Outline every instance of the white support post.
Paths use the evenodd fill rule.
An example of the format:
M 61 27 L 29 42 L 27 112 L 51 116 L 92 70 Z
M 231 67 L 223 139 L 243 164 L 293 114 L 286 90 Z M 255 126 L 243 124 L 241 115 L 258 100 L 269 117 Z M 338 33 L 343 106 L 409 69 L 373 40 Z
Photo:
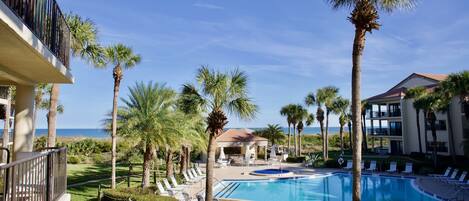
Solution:
M 34 99 L 34 86 L 16 85 L 15 110 L 14 132 L 13 141 L 13 160 L 17 160 L 17 154 L 21 152 L 33 152 L 33 144 L 34 138 L 32 130 L 33 128 L 33 121 Z

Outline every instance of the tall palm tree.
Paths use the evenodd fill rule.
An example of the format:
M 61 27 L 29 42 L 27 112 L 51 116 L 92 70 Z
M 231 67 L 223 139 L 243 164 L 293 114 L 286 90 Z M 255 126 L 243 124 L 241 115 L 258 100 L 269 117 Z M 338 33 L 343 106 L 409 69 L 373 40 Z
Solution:
M 328 86 L 318 90 L 317 95 L 318 99 L 322 99 L 324 100 L 324 104 L 326 108 L 326 123 L 325 134 L 326 156 L 325 160 L 329 159 L 328 158 L 328 145 L 329 147 L 328 138 L 329 118 L 329 116 L 332 111 L 334 99 L 337 97 L 339 89 L 336 87 L 332 86 Z
M 366 100 L 362 100 L 361 105 L 362 103 L 361 112 L 362 124 L 363 142 L 363 148 L 365 151 L 366 153 L 368 150 L 367 134 L 366 125 L 366 112 L 372 107 L 370 103 L 369 104 Z
M 112 142 L 112 146 L 111 161 L 112 165 L 111 182 L 111 187 L 113 190 L 116 186 L 116 154 L 117 140 L 116 136 L 117 126 L 117 119 L 118 97 L 120 84 L 123 77 L 123 69 L 129 69 L 133 67 L 138 64 L 141 60 L 140 56 L 133 53 L 132 49 L 122 44 L 117 44 L 112 46 L 106 47 L 104 52 L 106 60 L 106 65 L 114 65 L 113 71 L 114 85 L 113 103 L 112 114 L 112 136 L 111 134 Z
M 337 115 L 339 116 L 339 123 L 340 127 L 339 131 L 341 148 L 341 153 L 343 154 L 344 147 L 343 136 L 343 129 L 344 125 L 348 122 L 347 112 L 350 104 L 349 100 L 341 97 L 339 95 L 334 101 L 332 105 L 332 112 Z
M 209 132 L 209 141 L 207 149 L 206 180 L 206 193 L 205 197 L 206 201 L 213 201 L 213 166 L 215 161 L 216 139 L 223 132 L 224 126 L 228 123 L 225 111 L 242 119 L 250 119 L 254 118 L 258 108 L 248 96 L 248 92 L 247 88 L 248 80 L 247 76 L 244 72 L 237 69 L 229 73 L 223 73 L 209 69 L 207 66 L 202 66 L 198 71 L 196 77 L 200 87 L 190 84 L 183 85 L 183 92 L 181 96 L 184 102 L 196 103 L 200 104 L 202 108 L 205 108 L 210 111 L 206 120 L 207 126 L 206 132 Z
M 436 113 L 442 110 L 442 99 L 435 93 L 431 93 L 423 96 L 417 99 L 422 105 L 422 107 L 425 112 L 426 120 L 425 124 L 430 126 L 431 133 L 433 142 L 432 143 L 432 153 L 433 163 L 434 167 L 437 167 L 437 144 L 436 123 Z
M 295 156 L 300 156 L 301 154 L 300 142 L 301 140 L 301 132 L 303 131 L 304 127 L 303 121 L 307 119 L 308 117 L 308 111 L 303 106 L 299 104 L 295 104 L 293 107 L 293 121 L 292 121 L 294 133 L 295 149 Z M 298 131 L 298 133 L 295 132 Z
M 324 109 L 323 111 L 322 106 L 324 103 L 324 99 L 323 101 L 322 97 L 323 96 L 319 97 L 313 93 L 309 93 L 306 97 L 305 100 L 305 104 L 308 106 L 312 106 L 316 105 L 317 107 L 316 115 L 316 119 L 319 123 L 320 126 L 321 136 L 323 142 L 322 146 L 323 150 L 323 158 L 325 161 L 327 157 L 326 154 L 326 139 L 324 131 Z
M 10 141 L 10 135 L 9 135 L 11 120 L 10 122 L 11 110 L 11 106 L 13 91 L 13 87 L 11 86 L 7 86 L 6 89 L 6 97 L 7 103 L 5 106 L 5 110 L 4 123 L 2 135 L 2 146 L 8 148 L 8 145 L 7 145 Z M 7 163 L 7 154 L 8 153 L 4 152 L 2 154 L 2 163 Z
M 469 119 L 469 71 L 466 70 L 458 73 L 454 73 L 449 75 L 446 80 L 443 81 L 440 85 L 443 89 L 448 94 L 450 98 L 459 97 L 460 102 L 463 106 L 463 108 L 466 119 Z
M 82 19 L 79 15 L 69 14 L 66 17 L 66 21 L 70 29 L 71 39 L 71 45 L 70 45 L 72 54 L 74 57 L 78 57 L 88 62 L 96 67 L 99 67 L 103 65 L 103 48 L 99 44 L 97 38 L 98 30 L 94 23 L 89 19 Z M 52 84 L 49 100 L 50 100 L 49 108 L 49 112 L 47 113 L 48 127 L 48 147 L 54 147 L 56 139 L 56 120 L 59 106 L 58 99 L 60 91 L 60 84 Z
M 427 92 L 426 88 L 424 87 L 416 87 L 414 88 L 408 89 L 405 93 L 404 99 L 412 99 L 414 100 L 413 105 L 414 108 L 416 113 L 416 122 L 417 132 L 419 144 L 419 153 L 423 153 L 422 150 L 420 122 L 420 116 L 421 106 L 421 102 L 417 101 L 420 97 L 424 96 Z
M 308 114 L 306 119 L 305 122 L 306 126 L 310 126 L 314 123 L 315 119 L 314 114 L 310 113 L 311 114 Z M 300 137 L 300 154 L 302 151 L 302 140 Z
M 293 104 L 289 104 L 281 108 L 280 113 L 282 116 L 286 116 L 287 123 L 288 127 L 288 133 L 287 146 L 288 154 L 291 150 L 291 133 L 292 115 L 292 110 Z
M 122 99 L 124 106 L 119 109 L 119 134 L 125 137 L 139 140 L 144 148 L 144 157 L 142 187 L 148 187 L 150 184 L 150 171 L 154 157 L 154 153 L 157 147 L 163 148 L 164 147 L 174 145 L 174 140 L 179 138 L 180 134 L 177 129 L 178 125 L 177 117 L 174 111 L 176 98 L 176 92 L 162 84 L 148 82 L 148 84 L 140 83 L 136 83 L 134 87 L 129 88 L 130 94 L 126 99 Z M 111 120 L 111 124 L 116 125 L 116 121 Z
M 361 59 L 365 45 L 366 33 L 379 29 L 380 25 L 378 22 L 379 17 L 378 10 L 381 10 L 389 13 L 400 8 L 412 8 L 415 4 L 415 0 L 328 0 L 328 1 L 334 9 L 345 8 L 353 9 L 351 15 L 348 19 L 355 27 L 355 35 L 353 44 L 352 63 L 352 91 L 351 93 L 352 99 L 351 103 L 354 140 L 358 145 L 362 143 L 362 136 L 359 128 L 361 124 L 360 120 L 361 100 L 360 86 L 361 78 Z M 360 184 L 361 178 L 361 170 L 360 166 L 361 162 L 361 146 L 355 146 L 353 156 L 353 200 L 357 201 L 361 200 L 361 188 Z

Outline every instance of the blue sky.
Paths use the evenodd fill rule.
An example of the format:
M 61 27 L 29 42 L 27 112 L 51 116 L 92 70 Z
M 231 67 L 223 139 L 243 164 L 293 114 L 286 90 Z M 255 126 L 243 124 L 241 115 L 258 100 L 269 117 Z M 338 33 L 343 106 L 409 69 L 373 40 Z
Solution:
M 332 10 L 324 0 L 298 0 L 294 1 L 274 0 L 203 1 L 187 0 L 146 0 L 132 1 L 110 0 L 90 1 L 58 0 L 63 12 L 72 12 L 93 20 L 99 26 L 101 43 L 108 44 L 121 42 L 131 47 L 144 58 L 137 67 L 124 73 L 120 96 L 127 97 L 127 87 L 138 81 L 151 81 L 163 82 L 178 90 L 184 82 L 193 81 L 196 69 L 205 64 L 222 71 L 230 70 L 238 67 L 248 73 L 250 95 L 261 110 L 254 121 L 245 122 L 230 118 L 229 127 L 260 127 L 270 123 L 285 125 L 285 120 L 279 114 L 280 107 L 289 103 L 301 103 L 307 93 L 323 86 L 332 85 L 339 87 L 341 96 L 350 97 L 351 51 L 354 28 L 347 20 L 349 10 Z M 363 61 L 362 80 L 362 97 L 364 98 L 383 92 L 413 72 L 434 73 L 448 73 L 469 69 L 469 7 L 469 2 L 462 0 L 447 1 L 435 0 L 420 1 L 414 10 L 381 15 L 382 29 L 368 36 Z M 74 85 L 62 85 L 60 98 L 66 112 L 58 117 L 58 128 L 100 128 L 102 119 L 112 106 L 112 66 L 104 70 L 94 69 L 75 58 L 72 63 L 72 72 L 76 80 Z M 46 128 L 45 111 L 39 114 L 38 128 Z M 336 118 L 331 117 L 331 125 L 338 125 Z

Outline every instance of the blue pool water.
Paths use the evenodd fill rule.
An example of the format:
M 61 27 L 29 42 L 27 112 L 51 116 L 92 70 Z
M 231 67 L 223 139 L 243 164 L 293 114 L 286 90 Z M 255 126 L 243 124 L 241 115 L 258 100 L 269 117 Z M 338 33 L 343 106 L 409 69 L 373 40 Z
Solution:
M 282 174 L 291 172 L 289 170 L 277 169 L 262 169 L 264 170 L 259 170 L 253 171 L 254 173 L 261 174 Z
M 300 178 L 286 179 L 266 180 L 244 181 L 224 181 L 222 185 L 218 187 L 218 191 L 215 196 L 219 198 L 225 198 L 240 199 L 256 201 L 282 201 L 305 200 L 349 201 L 352 201 L 352 177 L 348 174 L 337 173 L 329 176 L 314 178 Z M 438 200 L 417 190 L 412 185 L 413 180 L 401 178 L 364 175 L 362 177 L 362 201 L 429 201 Z

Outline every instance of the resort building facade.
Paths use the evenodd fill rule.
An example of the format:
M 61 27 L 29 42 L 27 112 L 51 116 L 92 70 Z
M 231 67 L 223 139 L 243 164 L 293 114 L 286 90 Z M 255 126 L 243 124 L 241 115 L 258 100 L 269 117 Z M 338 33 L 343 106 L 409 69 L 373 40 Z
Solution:
M 2 88 L 0 104 L 5 105 L 9 104 L 6 91 L 7 86 L 15 86 L 15 95 L 13 101 L 12 113 L 14 118 L 12 137 L 12 145 L 9 149 L 13 161 L 7 164 L 0 165 L 0 174 L 4 183 L 1 193 L 4 200 L 67 200 L 66 191 L 66 150 L 51 148 L 33 152 L 33 114 L 34 108 L 35 86 L 40 83 L 71 83 L 75 82 L 69 67 L 70 41 L 71 37 L 69 28 L 59 6 L 55 0 L 42 1 L 26 0 L 1 0 L 0 5 L 0 84 Z M 7 147 L 8 142 L 2 147 Z
M 429 125 L 425 125 L 424 120 L 424 113 L 420 109 L 419 120 L 417 122 L 417 114 L 413 105 L 414 99 L 404 99 L 407 90 L 419 86 L 424 87 L 428 90 L 431 90 L 447 77 L 447 75 L 441 74 L 426 74 L 414 73 L 409 76 L 387 91 L 381 94 L 371 97 L 366 100 L 370 105 L 366 114 L 366 126 L 369 139 L 378 139 L 378 146 L 373 147 L 374 151 L 381 153 L 396 154 L 408 154 L 420 152 L 419 138 L 423 153 L 431 153 L 433 148 L 433 139 Z M 436 124 L 437 132 L 437 153 L 441 155 L 450 155 L 450 148 L 454 148 L 456 155 L 464 155 L 463 140 L 469 140 L 469 120 L 465 118 L 464 112 L 461 104 L 459 98 L 454 98 L 451 103 L 447 112 L 438 112 L 436 115 L 437 119 Z M 417 124 L 420 124 L 420 138 L 418 137 Z M 450 132 L 454 137 L 454 143 L 450 142 Z

